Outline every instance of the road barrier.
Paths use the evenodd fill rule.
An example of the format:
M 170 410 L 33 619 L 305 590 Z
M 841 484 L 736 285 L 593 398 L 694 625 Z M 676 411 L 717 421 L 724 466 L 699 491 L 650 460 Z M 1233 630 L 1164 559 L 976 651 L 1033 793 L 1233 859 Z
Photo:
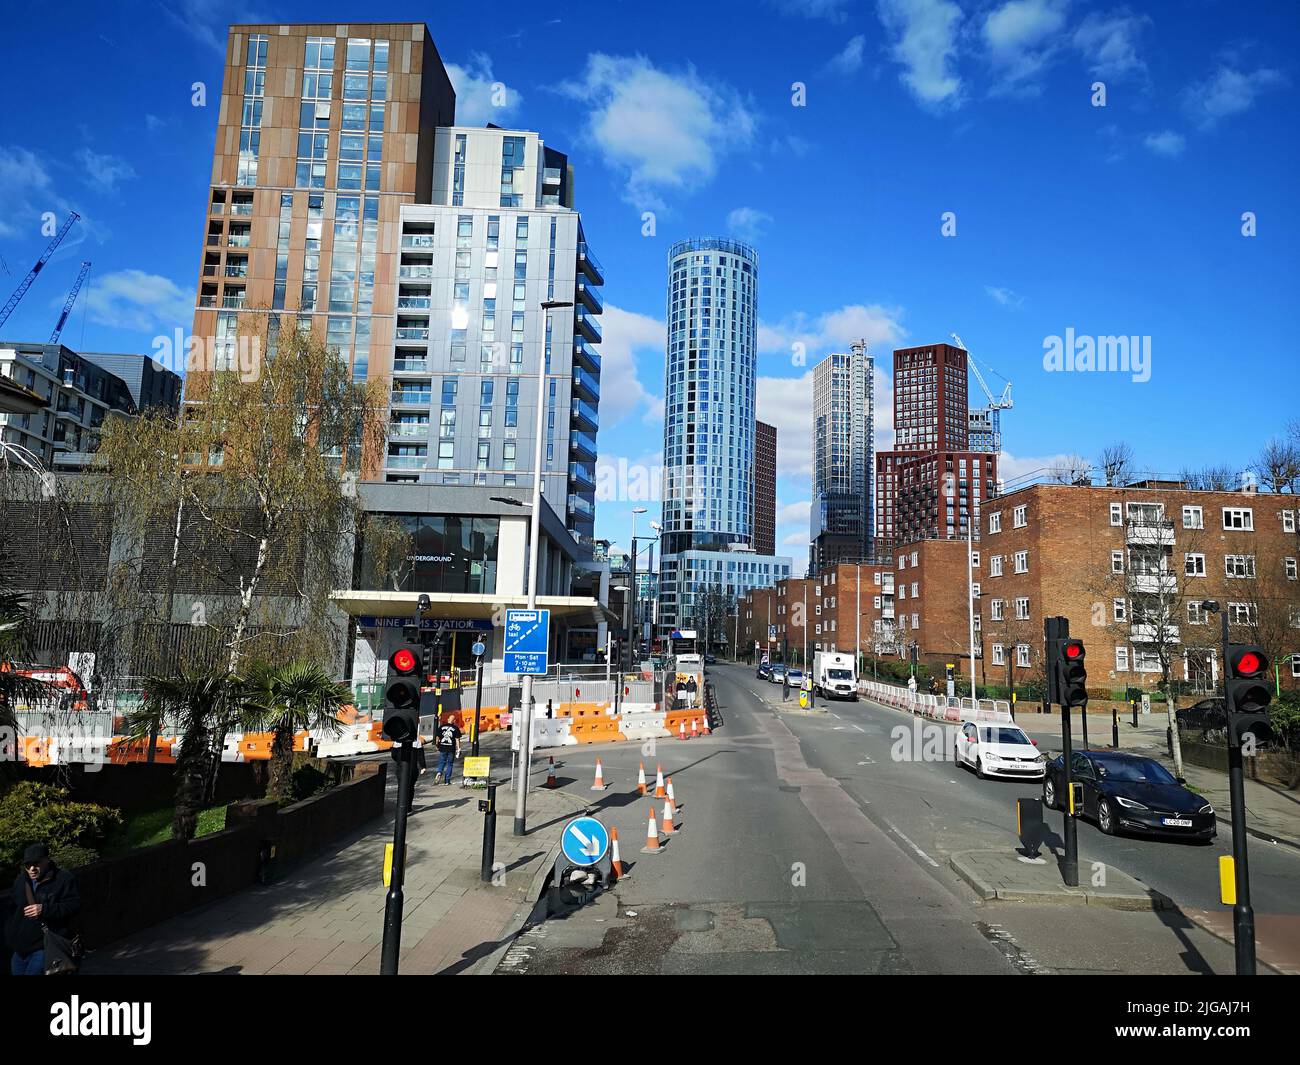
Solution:
M 1009 702 L 1004 700 L 976 699 L 969 697 L 952 697 L 919 693 L 897 686 L 864 680 L 859 682 L 859 694 L 891 707 L 936 720 L 951 722 L 972 721 L 1013 722 Z

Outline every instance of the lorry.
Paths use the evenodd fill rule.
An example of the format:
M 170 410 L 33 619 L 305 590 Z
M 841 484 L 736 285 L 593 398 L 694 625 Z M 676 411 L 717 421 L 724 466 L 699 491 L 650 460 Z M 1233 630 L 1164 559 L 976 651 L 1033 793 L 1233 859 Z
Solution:
M 854 656 L 846 653 L 820 651 L 815 654 L 812 674 L 815 691 L 825 698 L 846 699 L 857 699 L 857 680 Z

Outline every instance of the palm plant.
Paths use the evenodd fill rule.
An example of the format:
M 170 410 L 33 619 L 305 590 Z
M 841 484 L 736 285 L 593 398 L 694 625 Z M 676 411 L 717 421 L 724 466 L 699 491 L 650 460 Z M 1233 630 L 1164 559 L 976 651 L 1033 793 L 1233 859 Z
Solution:
M 132 741 L 145 740 L 160 727 L 164 719 L 173 720 L 181 739 L 178 753 L 173 747 L 176 758 L 176 787 L 172 829 L 172 839 L 186 841 L 193 838 L 203 803 L 214 729 L 228 717 L 231 706 L 239 704 L 241 684 L 223 669 L 210 672 L 183 673 L 174 677 L 154 676 L 147 681 L 149 696 L 144 705 L 126 718 L 125 732 Z
M 267 796 L 285 803 L 292 798 L 293 748 L 296 734 L 302 731 L 322 731 L 335 735 L 341 728 L 337 713 L 353 699 L 349 685 L 334 681 L 326 671 L 307 661 L 294 661 L 279 665 L 258 662 L 250 668 L 244 680 L 242 702 L 251 727 L 271 732 L 273 736 L 267 788 Z

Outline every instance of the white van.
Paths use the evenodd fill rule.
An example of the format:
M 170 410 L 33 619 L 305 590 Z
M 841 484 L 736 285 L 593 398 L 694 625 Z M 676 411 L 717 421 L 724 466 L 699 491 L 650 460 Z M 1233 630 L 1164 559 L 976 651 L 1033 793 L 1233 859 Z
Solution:
M 838 652 L 817 652 L 814 657 L 813 670 L 813 682 L 816 692 L 826 698 L 857 699 L 857 682 L 854 656 Z

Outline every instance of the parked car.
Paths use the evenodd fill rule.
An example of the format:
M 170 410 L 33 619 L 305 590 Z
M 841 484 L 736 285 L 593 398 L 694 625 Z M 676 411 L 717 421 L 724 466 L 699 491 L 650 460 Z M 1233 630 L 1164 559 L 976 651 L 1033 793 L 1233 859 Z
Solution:
M 791 688 L 797 688 L 801 686 L 804 678 L 802 670 L 798 668 L 787 669 L 788 681 Z
M 771 664 L 766 662 L 762 662 L 757 666 L 756 677 L 759 679 L 769 679 L 771 670 Z
M 771 666 L 768 676 L 769 681 L 775 684 L 782 684 L 786 674 L 786 667 L 779 663 Z
M 1224 700 L 1220 697 L 1212 697 L 1200 701 L 1191 706 L 1176 711 L 1175 716 L 1180 729 L 1207 731 L 1227 728 L 1227 720 Z
M 716 664 L 716 656 L 711 653 L 706 653 L 704 656 L 704 665 L 711 665 Z
M 955 742 L 955 765 L 970 767 L 981 780 L 987 777 L 1000 777 L 1038 780 L 1043 778 L 1047 761 L 1020 727 L 1014 724 L 965 722 Z
M 1071 753 L 1071 769 L 1074 780 L 1083 785 L 1083 816 L 1096 822 L 1103 833 L 1112 835 L 1125 830 L 1146 834 L 1209 841 L 1217 834 L 1215 810 L 1204 797 L 1188 789 L 1154 758 L 1105 750 L 1084 750 Z M 1063 756 L 1058 756 L 1048 764 L 1043 786 L 1043 801 L 1048 808 L 1059 809 L 1065 800 Z

